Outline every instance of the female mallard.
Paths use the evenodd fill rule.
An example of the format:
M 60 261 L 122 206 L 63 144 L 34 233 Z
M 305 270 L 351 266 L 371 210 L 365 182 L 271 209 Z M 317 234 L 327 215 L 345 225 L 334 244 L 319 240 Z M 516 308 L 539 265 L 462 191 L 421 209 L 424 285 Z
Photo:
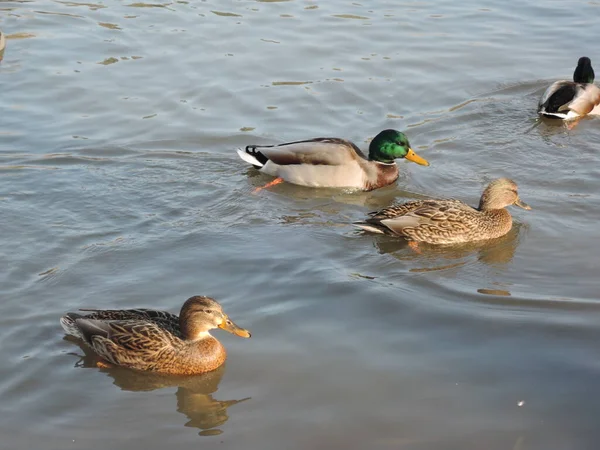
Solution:
M 399 177 L 399 171 L 394 159 L 404 158 L 422 165 L 429 166 L 428 162 L 416 154 L 411 148 L 408 140 L 404 133 L 390 129 L 379 133 L 370 143 L 368 160 L 355 143 L 339 138 L 318 138 L 269 146 L 248 145 L 244 151 L 237 149 L 239 156 L 262 172 L 278 178 L 267 185 L 268 186 L 285 181 L 298 185 L 314 187 L 337 187 L 356 188 L 368 191 L 391 184 Z
M 587 57 L 580 57 L 573 76 L 573 81 L 564 80 L 553 83 L 545 92 L 539 102 L 538 109 L 538 114 L 551 118 L 558 118 L 568 120 L 589 114 L 600 115 L 600 90 L 597 86 L 593 84 L 595 75 L 591 64 L 591 60 Z
M 208 332 L 217 327 L 242 337 L 249 338 L 251 333 L 232 322 L 214 299 L 202 296 L 195 296 L 188 299 L 183 305 L 179 316 L 168 312 L 145 309 L 119 310 L 82 310 L 95 312 L 84 316 L 76 313 L 68 313 L 59 320 L 66 333 L 81 339 L 101 357 L 112 364 L 140 370 L 185 375 L 198 374 L 214 370 L 223 364 L 226 358 L 226 351 L 222 344 Z
M 532 208 L 520 200 L 515 182 L 507 178 L 500 178 L 491 182 L 482 194 L 478 208 L 476 209 L 460 201 L 452 199 L 444 200 L 420 200 L 391 206 L 370 214 L 371 218 L 354 224 L 365 230 L 373 232 L 401 236 L 415 242 L 423 242 L 433 244 L 453 244 L 495 238 L 505 235 L 512 228 L 512 219 L 510 214 L 504 207 L 515 205 L 527 210 Z

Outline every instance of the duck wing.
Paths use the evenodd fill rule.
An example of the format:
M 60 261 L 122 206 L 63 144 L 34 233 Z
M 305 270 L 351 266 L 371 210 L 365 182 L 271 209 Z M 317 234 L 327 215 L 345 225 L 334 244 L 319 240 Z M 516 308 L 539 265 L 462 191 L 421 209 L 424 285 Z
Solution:
M 469 226 L 465 223 L 469 216 L 478 213 L 475 209 L 458 200 L 450 199 L 448 200 L 429 200 L 417 201 L 394 205 L 372 214 L 370 218 L 365 221 L 366 224 L 374 226 L 385 233 L 409 237 L 419 240 L 422 234 L 443 236 L 463 233 L 469 230 Z
M 402 226 L 398 227 L 391 227 L 387 224 L 396 223 L 405 223 L 407 227 L 410 222 L 414 226 L 419 224 L 412 219 L 399 220 L 406 217 L 411 212 L 434 200 L 421 200 L 391 205 L 380 210 L 368 213 L 370 217 L 364 221 L 353 223 L 358 227 L 368 231 L 385 234 L 399 235 L 403 235 L 402 231 Z
M 178 336 L 180 335 L 179 317 L 169 312 L 142 308 L 143 309 L 114 310 L 80 309 L 80 311 L 89 312 L 91 313 L 84 316 L 80 316 L 88 319 L 110 321 L 127 321 L 131 320 L 142 321 L 153 323 L 161 327 Z
M 173 351 L 174 345 L 178 343 L 178 338 L 154 323 L 136 320 L 118 320 L 110 321 L 91 319 L 84 317 L 74 320 L 85 342 L 100 356 L 113 364 L 150 370 L 147 366 L 153 361 L 157 360 L 159 355 L 165 355 L 166 352 Z
M 278 165 L 292 165 L 296 164 L 317 165 L 332 165 L 337 166 L 346 164 L 358 158 L 367 159 L 357 146 L 350 141 L 338 138 L 316 138 L 314 139 L 293 142 L 270 146 L 263 146 L 253 145 L 245 147 L 245 153 L 253 157 L 259 164 L 262 168 L 269 160 Z M 243 159 L 247 159 L 240 154 Z M 256 162 L 252 163 L 256 166 Z
M 554 82 L 545 92 L 541 98 L 538 105 L 538 112 L 542 114 L 545 113 L 549 114 L 566 113 L 569 111 L 569 105 L 577 95 L 578 89 L 578 84 L 574 82 L 564 80 Z

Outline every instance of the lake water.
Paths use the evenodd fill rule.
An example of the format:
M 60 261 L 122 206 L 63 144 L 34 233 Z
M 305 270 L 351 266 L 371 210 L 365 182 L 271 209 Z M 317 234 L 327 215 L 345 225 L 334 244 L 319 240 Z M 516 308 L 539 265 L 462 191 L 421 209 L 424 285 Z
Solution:
M 553 450 L 598 448 L 600 403 L 600 312 L 598 271 L 600 204 L 600 120 L 585 119 L 572 129 L 536 121 L 537 100 L 551 80 L 571 77 L 578 58 L 586 54 L 600 71 L 597 38 L 600 3 L 596 1 L 287 1 L 182 1 L 167 3 L 1 0 L 0 27 L 9 37 L 0 69 L 0 449 L 194 448 L 243 449 L 466 449 Z M 216 330 L 230 357 L 224 369 L 203 377 L 177 379 L 95 368 L 93 358 L 65 337 L 58 321 L 62 313 L 82 307 L 113 308 L 146 307 L 178 311 L 184 299 L 196 294 L 214 296 L 239 325 L 253 331 L 249 341 Z M 252 189 L 270 180 L 239 161 L 234 148 L 254 143 L 275 143 L 320 136 L 348 137 L 364 148 L 378 131 L 391 127 L 406 131 L 414 149 L 431 163 L 430 168 L 402 162 L 399 183 L 370 193 L 317 190 L 283 184 L 254 195 Z M 476 205 L 484 185 L 500 175 L 514 178 L 532 211 L 511 208 L 515 224 L 510 234 L 493 242 L 447 249 L 425 248 L 419 255 L 398 240 L 359 233 L 349 224 L 395 200 L 452 195 Z

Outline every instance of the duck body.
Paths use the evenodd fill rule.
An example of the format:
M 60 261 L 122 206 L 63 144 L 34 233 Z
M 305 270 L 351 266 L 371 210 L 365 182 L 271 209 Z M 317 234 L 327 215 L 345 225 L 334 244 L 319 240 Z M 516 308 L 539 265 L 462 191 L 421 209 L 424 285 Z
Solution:
M 578 65 L 574 73 L 573 81 L 566 80 L 556 81 L 545 91 L 540 100 L 538 106 L 538 114 L 545 117 L 567 120 L 575 119 L 582 116 L 589 115 L 600 115 L 600 88 L 593 84 L 595 75 L 589 58 L 583 57 L 578 60 Z
M 214 300 L 207 297 L 195 296 L 184 303 L 180 316 L 168 312 L 148 309 L 113 310 L 82 310 L 93 311 L 86 315 L 75 313 L 68 313 L 60 319 L 61 324 L 66 333 L 80 339 L 86 344 L 100 357 L 112 364 L 139 370 L 184 375 L 189 375 L 213 371 L 226 361 L 226 351 L 222 344 L 208 332 L 209 329 L 219 327 L 243 337 L 250 337 L 249 333 L 236 325 L 222 312 L 219 304 Z
M 531 208 L 519 199 L 516 189 L 516 184 L 511 180 L 503 178 L 493 181 L 484 191 L 478 208 L 474 208 L 458 200 L 452 199 L 434 200 L 434 199 L 414 201 L 390 206 L 379 211 L 370 213 L 371 217 L 362 222 L 355 223 L 355 225 L 367 231 L 403 237 L 411 241 L 433 244 L 456 244 L 496 238 L 505 235 L 512 227 L 512 217 L 504 207 L 513 204 L 526 209 Z
M 385 130 L 372 141 L 368 159 L 353 142 L 339 138 L 317 138 L 269 146 L 249 145 L 243 150 L 237 149 L 240 158 L 251 164 L 261 172 L 276 177 L 293 184 L 312 187 L 352 188 L 368 191 L 391 184 L 397 180 L 400 171 L 393 159 L 403 157 L 423 165 L 428 165 L 427 161 L 415 154 L 403 133 L 393 130 Z M 380 147 L 388 149 L 385 155 Z

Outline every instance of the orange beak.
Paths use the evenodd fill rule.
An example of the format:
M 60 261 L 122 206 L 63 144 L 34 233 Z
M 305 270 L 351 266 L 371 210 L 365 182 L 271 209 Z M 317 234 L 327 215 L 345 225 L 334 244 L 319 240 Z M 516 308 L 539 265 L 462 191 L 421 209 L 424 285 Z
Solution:
M 405 157 L 408 160 L 424 166 L 429 166 L 429 162 L 415 153 L 410 147 Z
M 233 322 L 228 316 L 224 314 L 223 322 L 218 327 L 224 330 L 241 337 L 247 338 L 251 338 L 251 333 L 247 330 L 240 327 Z

